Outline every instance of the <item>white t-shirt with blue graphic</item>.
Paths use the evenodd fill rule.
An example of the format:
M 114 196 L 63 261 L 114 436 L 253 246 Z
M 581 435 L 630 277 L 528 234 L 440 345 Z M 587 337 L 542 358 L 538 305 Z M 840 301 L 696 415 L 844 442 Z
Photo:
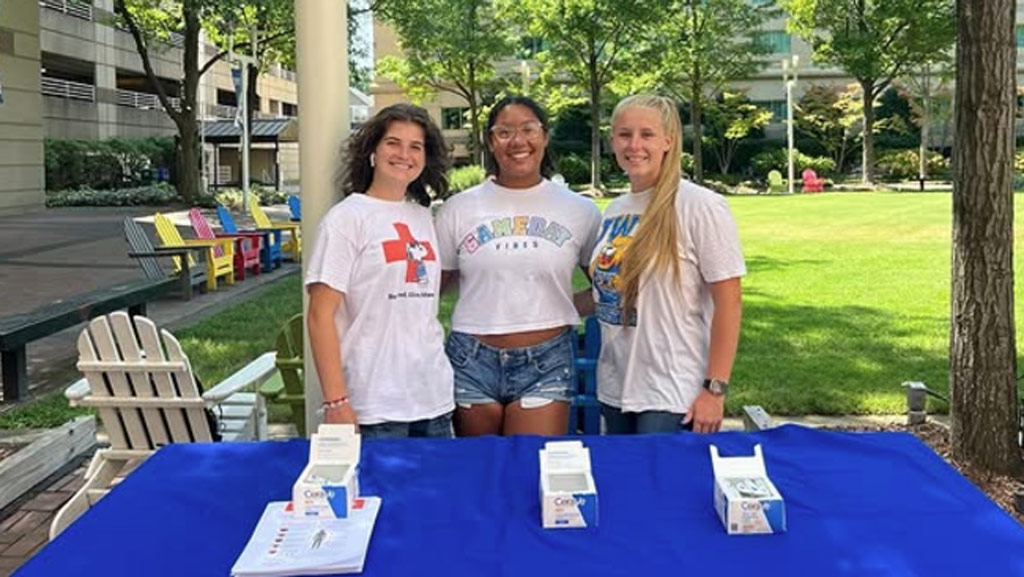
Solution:
M 437 241 L 429 209 L 411 202 L 386 201 L 363 194 L 353 194 L 333 207 L 321 221 L 308 263 L 305 284 L 323 283 L 344 294 L 344 303 L 335 320 L 340 340 L 342 361 L 351 404 L 361 424 L 375 424 L 387 421 L 408 422 L 437 417 L 454 410 L 454 381 L 452 369 L 443 348 L 444 331 L 437 317 L 439 304 L 440 262 L 437 252 Z
M 618 274 L 623 252 L 630 243 L 651 196 L 651 191 L 623 195 L 609 204 L 605 211 L 598 240 L 591 259 L 591 267 L 597 316 L 601 325 L 602 345 L 597 372 L 599 400 L 629 413 L 652 410 L 686 413 L 701 390 L 707 366 L 711 324 L 714 308 L 708 284 L 744 276 L 746 272 L 736 225 L 725 199 L 716 193 L 687 181 L 681 181 L 677 195 L 676 206 L 679 228 L 680 280 L 674 281 L 670 271 L 651 278 L 650 273 L 642 279 L 634 318 L 624 327 Z
M 539 330 L 581 323 L 572 301 L 572 275 L 577 267 L 588 265 L 602 216 L 594 202 L 548 180 L 528 189 L 508 189 L 488 180 L 480 185 L 453 196 L 442 205 L 436 219 L 442 266 L 446 270 L 459 270 L 459 296 L 452 318 L 452 330 L 472 334 L 503 334 Z

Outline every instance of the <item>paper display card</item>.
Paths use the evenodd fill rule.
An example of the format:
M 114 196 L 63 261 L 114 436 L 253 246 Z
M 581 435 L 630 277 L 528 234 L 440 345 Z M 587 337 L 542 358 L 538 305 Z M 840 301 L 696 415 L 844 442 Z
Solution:
M 714 475 L 714 506 L 728 534 L 763 534 L 786 532 L 786 520 L 784 500 L 768 476 L 764 463 L 760 444 L 754 446 L 754 456 L 721 457 L 715 445 L 709 447 Z
M 289 502 L 270 502 L 266 508 L 245 548 L 231 569 L 233 577 L 247 577 L 315 575 L 358 573 L 362 571 L 375 522 L 381 505 L 381 499 L 377 497 L 365 497 L 355 500 L 348 517 L 344 519 L 319 518 L 294 515 Z
M 583 446 L 580 441 L 550 441 L 539 451 L 540 465 L 540 487 L 542 526 L 546 528 L 572 528 L 595 527 L 598 523 L 598 495 L 592 474 L 589 449 Z
M 361 438 L 352 425 L 335 425 L 321 424 L 317 432 L 311 436 L 309 462 L 293 486 L 292 500 L 296 514 L 310 517 L 345 518 L 353 501 L 358 495 L 358 466 L 360 454 Z

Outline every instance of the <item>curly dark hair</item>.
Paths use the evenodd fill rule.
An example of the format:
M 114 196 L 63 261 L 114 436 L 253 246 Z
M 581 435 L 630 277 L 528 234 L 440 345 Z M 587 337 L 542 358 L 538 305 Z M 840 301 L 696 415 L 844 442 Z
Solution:
M 445 198 L 448 192 L 447 171 L 450 163 L 448 150 L 440 130 L 423 108 L 408 103 L 401 103 L 384 108 L 364 124 L 349 138 L 339 179 L 342 198 L 357 193 L 366 193 L 372 183 L 374 170 L 370 163 L 370 158 L 392 122 L 408 122 L 417 124 L 423 129 L 425 140 L 425 165 L 419 177 L 408 186 L 407 197 L 424 206 L 430 206 L 432 197 Z
M 503 109 L 512 105 L 520 105 L 526 107 L 535 115 L 542 126 L 545 133 L 549 132 L 548 116 L 541 106 L 534 100 L 526 96 L 512 95 L 503 98 L 494 104 L 488 116 L 484 136 L 485 140 L 490 138 L 490 134 L 498 116 Z M 540 167 L 542 177 L 548 178 L 555 173 L 555 161 L 548 145 L 545 150 Z M 487 173 L 498 177 L 500 170 L 490 146 L 484 146 L 484 165 Z

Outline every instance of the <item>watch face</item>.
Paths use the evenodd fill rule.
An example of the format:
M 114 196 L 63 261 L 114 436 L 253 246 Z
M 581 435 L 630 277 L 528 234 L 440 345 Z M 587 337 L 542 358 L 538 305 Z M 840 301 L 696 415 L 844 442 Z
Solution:
M 728 382 L 716 379 L 711 379 L 705 382 L 705 388 L 713 394 L 718 395 L 722 395 L 726 394 L 728 387 Z

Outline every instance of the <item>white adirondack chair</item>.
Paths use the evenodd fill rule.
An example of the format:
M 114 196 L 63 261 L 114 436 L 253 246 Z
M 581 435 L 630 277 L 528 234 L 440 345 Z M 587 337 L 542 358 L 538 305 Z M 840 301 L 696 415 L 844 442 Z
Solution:
M 50 539 L 54 538 L 105 494 L 134 467 L 160 447 L 169 443 L 208 442 L 215 440 L 204 410 L 209 406 L 217 416 L 218 429 L 223 441 L 266 439 L 266 413 L 262 398 L 255 390 L 264 381 L 275 373 L 275 352 L 267 352 L 211 389 L 200 395 L 189 361 L 177 339 L 165 329 L 159 331 L 151 319 L 141 316 L 130 317 L 126 312 L 120 311 L 93 319 L 78 338 L 79 361 L 77 367 L 86 376 L 66 389 L 65 394 L 73 406 L 95 407 L 111 446 L 96 452 L 86 472 L 86 483 L 58 512 L 50 528 Z

